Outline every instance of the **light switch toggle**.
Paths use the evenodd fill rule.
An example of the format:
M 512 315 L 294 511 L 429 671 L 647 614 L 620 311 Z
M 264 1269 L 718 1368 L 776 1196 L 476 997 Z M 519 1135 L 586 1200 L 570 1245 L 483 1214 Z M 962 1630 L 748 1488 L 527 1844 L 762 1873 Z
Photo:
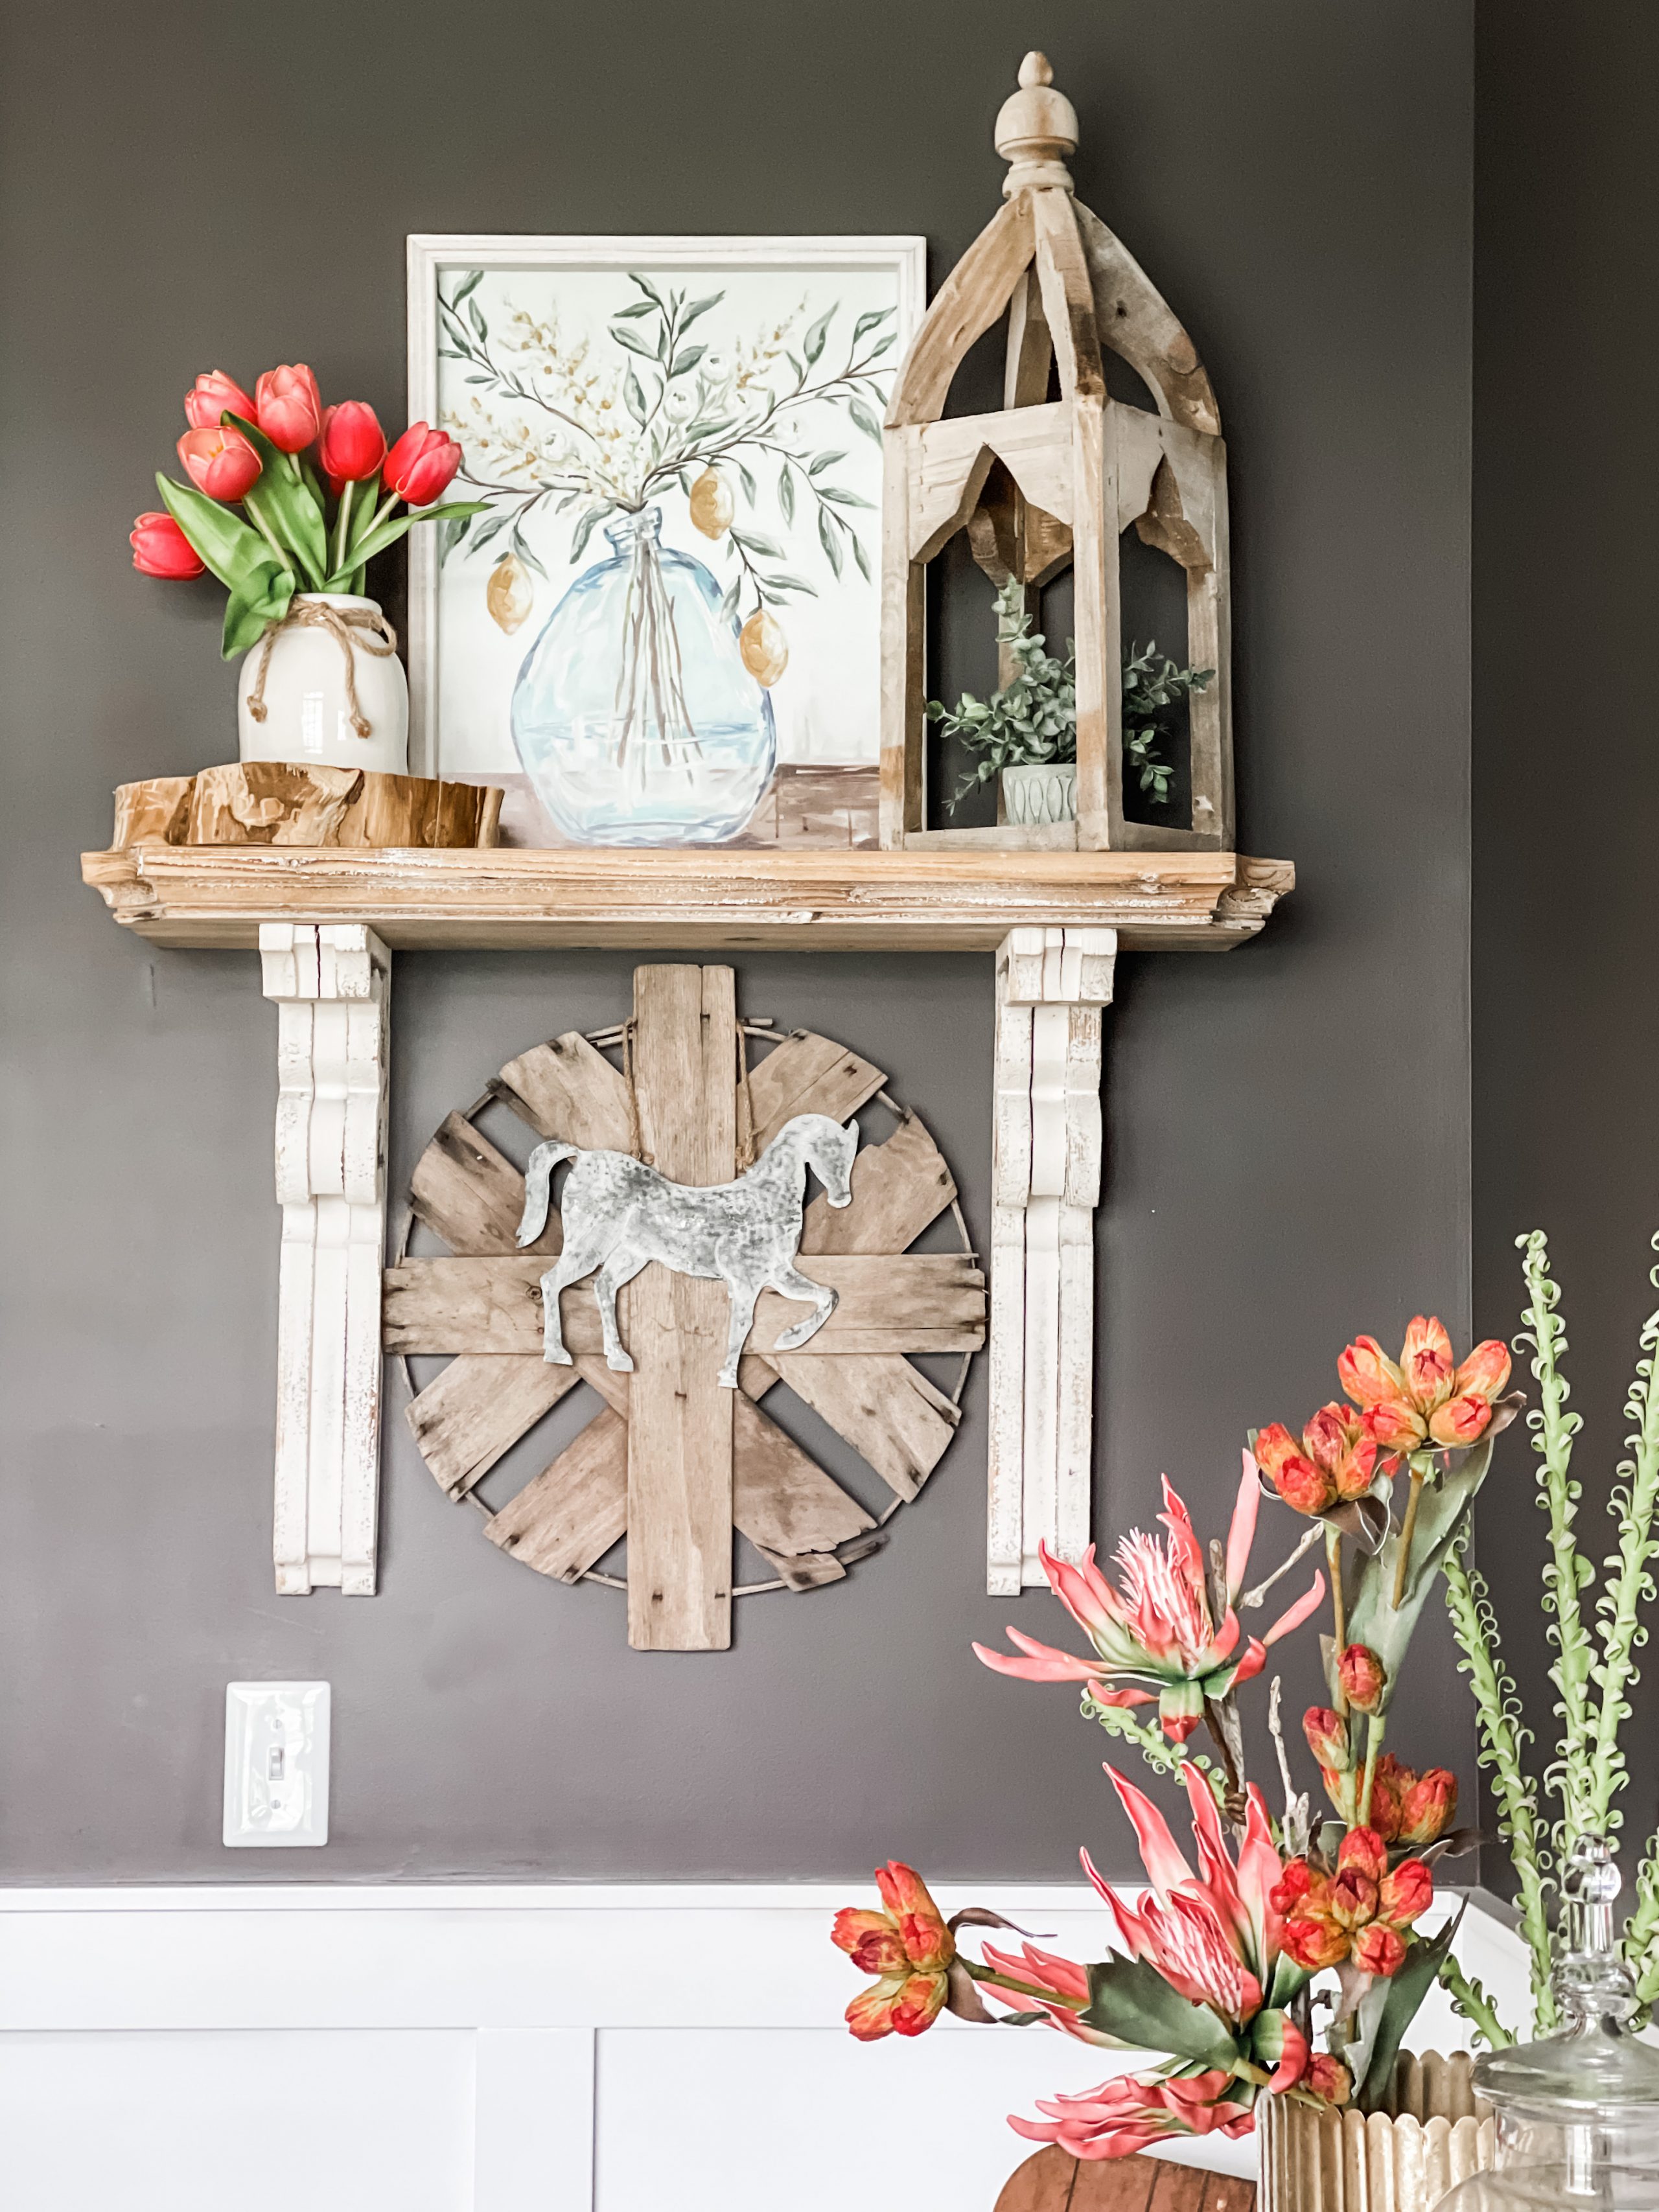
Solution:
M 313 1682 L 241 1682 L 227 1685 L 223 1839 L 228 1847 L 321 1846 L 327 1842 L 330 1740 L 330 1685 Z

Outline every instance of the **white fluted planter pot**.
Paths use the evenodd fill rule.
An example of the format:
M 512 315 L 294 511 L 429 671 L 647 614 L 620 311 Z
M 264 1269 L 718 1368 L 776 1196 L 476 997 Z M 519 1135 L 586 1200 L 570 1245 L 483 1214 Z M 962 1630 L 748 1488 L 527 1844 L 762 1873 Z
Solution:
M 1261 2154 L 1259 2212 L 1428 2212 L 1451 2186 L 1495 2162 L 1495 2129 L 1490 2108 L 1473 2093 L 1468 2054 L 1402 2054 L 1397 2064 L 1391 2111 L 1366 2115 L 1352 2110 L 1320 2110 L 1280 2096 L 1264 2096 L 1258 2106 Z
M 311 621 L 285 623 L 245 656 L 239 669 L 238 711 L 240 759 L 407 774 L 408 693 L 403 663 L 380 631 L 381 609 L 374 600 L 349 594 L 296 593 L 295 607 L 319 611 Z M 333 626 L 323 626 L 323 610 L 337 618 Z M 354 725 L 353 691 L 357 720 L 368 726 L 366 735 Z
M 1076 819 L 1076 764 L 1054 763 L 1006 768 L 1000 771 L 1003 811 L 1008 823 L 1038 827 Z

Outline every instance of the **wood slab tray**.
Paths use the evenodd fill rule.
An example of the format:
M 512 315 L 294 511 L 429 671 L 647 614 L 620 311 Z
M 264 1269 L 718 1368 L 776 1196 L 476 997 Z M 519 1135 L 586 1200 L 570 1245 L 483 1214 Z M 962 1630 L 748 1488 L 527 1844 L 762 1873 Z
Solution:
M 246 847 L 476 848 L 495 847 L 503 793 L 501 788 L 328 766 L 258 762 L 213 767 L 192 775 L 151 779 L 116 787 L 113 845 L 117 849 L 154 841 L 170 846 Z

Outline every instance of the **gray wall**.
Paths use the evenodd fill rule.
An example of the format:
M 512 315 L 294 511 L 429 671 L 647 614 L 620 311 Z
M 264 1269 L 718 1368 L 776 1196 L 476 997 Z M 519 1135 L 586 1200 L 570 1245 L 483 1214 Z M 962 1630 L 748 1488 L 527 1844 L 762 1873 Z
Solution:
M 1468 627 L 1471 65 L 1469 6 L 1425 0 L 1336 9 L 1327 0 L 1057 0 L 1022 24 L 988 0 L 588 9 L 508 0 L 480 12 L 369 0 L 265 9 L 8 0 L 6 530 L 6 1358 L 0 1527 L 0 1871 L 18 1880 L 857 1875 L 892 1851 L 941 1873 L 1062 1876 L 1085 1838 L 1109 1867 L 1133 1862 L 1070 1695 L 994 1681 L 966 1653 L 1008 1620 L 1059 1636 L 1053 1601 L 982 1596 L 983 1372 L 957 1445 L 882 1557 L 826 1593 L 746 1601 L 727 1656 L 632 1656 L 613 1595 L 550 1587 L 496 1553 L 433 1486 L 393 1416 L 385 1462 L 383 1594 L 277 1601 L 268 1563 L 276 1218 L 269 1188 L 274 1023 L 249 955 L 158 952 L 118 933 L 76 874 L 76 854 L 106 842 L 113 783 L 224 758 L 234 724 L 213 594 L 134 578 L 124 544 L 196 370 L 300 358 L 400 420 L 403 239 L 410 229 L 925 231 L 941 276 L 998 203 L 989 125 L 1028 37 L 1042 37 L 1086 121 L 1077 180 L 1185 316 L 1218 386 L 1233 453 L 1242 843 L 1297 862 L 1301 887 L 1261 942 L 1228 957 L 1126 957 L 1109 1043 L 1097 1527 L 1108 1540 L 1150 1513 L 1165 1468 L 1213 1525 L 1231 1489 L 1246 1424 L 1310 1409 L 1353 1328 L 1395 1336 L 1419 1304 L 1468 1329 Z M 985 1242 L 991 978 L 988 958 L 745 959 L 744 1003 L 857 1044 L 939 1133 Z M 404 956 L 395 976 L 396 1165 L 509 1054 L 553 1031 L 617 1018 L 629 961 L 597 956 Z M 217 1844 L 220 1711 L 226 1678 L 292 1673 L 336 1686 L 335 1839 L 325 1856 L 224 1854 Z M 1428 1653 L 1415 1749 L 1466 1768 L 1470 1732 L 1449 1669 Z
M 1585 1551 L 1600 1559 L 1615 1533 L 1602 1512 L 1632 1424 L 1623 1414 L 1643 1321 L 1656 1307 L 1649 1239 L 1659 1224 L 1659 999 L 1653 984 L 1659 781 L 1651 659 L 1659 556 L 1647 514 L 1659 465 L 1659 428 L 1650 400 L 1659 340 L 1659 204 L 1651 173 L 1651 92 L 1659 67 L 1659 14 L 1607 0 L 1563 9 L 1539 0 L 1512 0 L 1481 12 L 1477 197 L 1475 562 L 1474 1280 L 1484 1328 L 1513 1333 L 1522 1304 L 1515 1236 L 1537 1227 L 1548 1231 L 1571 1344 L 1566 1364 L 1584 1427 L 1575 1454 Z M 1505 1486 L 1484 1496 L 1477 1540 L 1506 1631 L 1506 1647 L 1548 1764 L 1555 1735 L 1538 1602 L 1546 1522 L 1516 1503 L 1533 1488 L 1525 1446 L 1510 1442 Z M 1659 1770 L 1651 1751 L 1659 1709 L 1651 1678 L 1634 1696 L 1624 1818 L 1633 1844 L 1651 1833 L 1659 1808 Z

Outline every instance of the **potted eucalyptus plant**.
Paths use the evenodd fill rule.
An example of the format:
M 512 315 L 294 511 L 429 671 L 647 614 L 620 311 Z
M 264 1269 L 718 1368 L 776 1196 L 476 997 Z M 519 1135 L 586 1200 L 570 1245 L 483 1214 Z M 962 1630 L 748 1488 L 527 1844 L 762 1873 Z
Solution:
M 1076 705 L 1074 652 L 1061 660 L 1048 653 L 1045 635 L 1034 630 L 1021 585 L 1012 577 L 998 594 L 998 642 L 1016 665 L 1012 678 L 984 702 L 965 692 L 954 709 L 936 700 L 927 703 L 927 715 L 979 757 L 949 803 L 952 809 L 972 791 L 1000 776 L 1003 813 L 1008 821 L 1028 827 L 1075 819 Z M 1212 682 L 1215 671 L 1180 667 L 1150 642 L 1143 652 L 1132 644 L 1122 670 L 1125 765 L 1137 773 L 1139 788 L 1156 805 L 1167 805 L 1175 773 L 1168 749 L 1182 703 Z

